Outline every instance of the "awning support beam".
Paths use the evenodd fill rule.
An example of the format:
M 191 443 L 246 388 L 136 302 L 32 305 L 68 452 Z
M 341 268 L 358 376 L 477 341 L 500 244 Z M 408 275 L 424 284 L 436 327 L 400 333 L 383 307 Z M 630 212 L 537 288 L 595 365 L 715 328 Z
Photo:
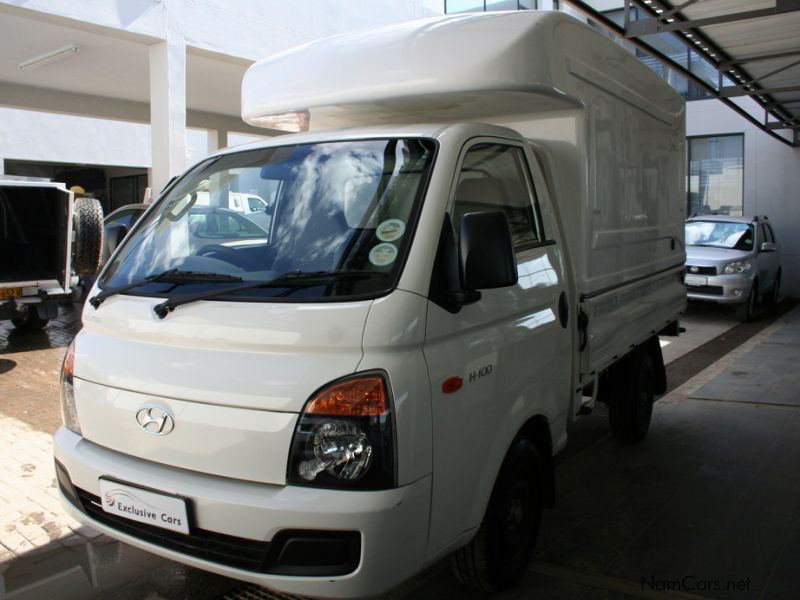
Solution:
M 677 19 L 670 23 L 665 20 L 694 1 L 690 0 L 679 7 L 655 16 L 630 22 L 626 21 L 625 36 L 629 38 L 644 36 L 664 32 L 683 31 L 694 28 L 771 16 L 800 10 L 800 0 L 776 0 L 775 7 L 771 8 L 740 12 L 697 19 Z

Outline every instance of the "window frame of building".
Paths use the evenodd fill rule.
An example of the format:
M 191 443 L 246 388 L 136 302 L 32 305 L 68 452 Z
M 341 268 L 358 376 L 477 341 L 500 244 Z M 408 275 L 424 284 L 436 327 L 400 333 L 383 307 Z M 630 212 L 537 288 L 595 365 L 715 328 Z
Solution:
M 687 180 L 686 191 L 687 195 L 686 200 L 686 210 L 687 218 L 696 215 L 709 214 L 697 212 L 693 214 L 692 193 L 692 148 L 693 142 L 701 140 L 717 140 L 727 138 L 738 138 L 740 141 L 740 186 L 739 195 L 740 197 L 739 214 L 746 215 L 745 189 L 745 141 L 743 132 L 735 132 L 733 133 L 707 135 L 687 136 L 686 141 L 686 174 Z M 710 214 L 714 214 L 718 211 L 712 210 Z M 697 177 L 703 177 L 699 171 Z M 736 211 L 727 214 L 736 215 Z M 699 201 L 697 201 L 695 206 L 699 207 Z

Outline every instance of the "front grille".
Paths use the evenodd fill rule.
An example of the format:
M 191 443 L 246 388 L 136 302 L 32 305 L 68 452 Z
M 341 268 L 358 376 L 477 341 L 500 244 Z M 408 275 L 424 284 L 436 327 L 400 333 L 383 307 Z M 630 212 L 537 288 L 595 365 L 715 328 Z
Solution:
M 687 286 L 687 292 L 692 293 L 704 294 L 713 295 L 723 295 L 725 289 L 721 286 Z
M 696 266 L 686 265 L 686 273 L 694 275 L 716 275 L 717 273 L 716 267 L 712 266 Z M 695 268 L 697 270 L 691 270 Z
M 267 572 L 271 566 L 268 557 L 270 543 L 241 538 L 195 528 L 187 535 L 129 520 L 107 513 L 102 509 L 100 498 L 76 487 L 84 512 L 95 520 L 116 530 L 150 543 L 194 557 L 228 566 L 245 570 L 263 573 Z

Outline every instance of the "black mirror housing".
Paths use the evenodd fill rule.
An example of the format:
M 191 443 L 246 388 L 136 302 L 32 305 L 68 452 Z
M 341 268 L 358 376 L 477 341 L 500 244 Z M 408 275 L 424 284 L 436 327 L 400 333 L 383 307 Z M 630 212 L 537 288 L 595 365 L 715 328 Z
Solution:
M 518 278 L 516 260 L 507 219 L 504 211 L 487 211 L 463 214 L 461 221 L 459 248 L 459 260 L 461 288 L 468 291 L 506 287 L 517 284 Z

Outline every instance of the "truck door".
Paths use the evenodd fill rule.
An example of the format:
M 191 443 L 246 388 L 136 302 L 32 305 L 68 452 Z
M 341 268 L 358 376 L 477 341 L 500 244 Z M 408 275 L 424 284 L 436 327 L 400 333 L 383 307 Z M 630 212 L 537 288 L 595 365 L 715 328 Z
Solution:
M 56 279 L 64 290 L 69 290 L 71 275 L 71 257 L 73 238 L 73 225 L 72 220 L 73 214 L 73 193 L 59 188 L 53 188 L 44 192 L 53 194 L 56 234 L 56 250 L 57 254 L 56 261 L 57 268 L 56 273 Z
M 433 495 L 429 552 L 433 553 L 466 531 L 479 525 L 500 465 L 511 441 L 529 416 L 543 414 L 552 419 L 563 412 L 569 401 L 571 366 L 569 322 L 575 315 L 560 315 L 559 304 L 565 290 L 563 259 L 556 229 L 543 219 L 524 147 L 505 140 L 483 138 L 469 142 L 462 151 L 449 206 L 457 243 L 461 215 L 471 212 L 502 209 L 507 215 L 515 248 L 519 281 L 515 286 L 482 291 L 482 298 L 454 313 L 430 301 L 424 351 L 431 383 L 433 431 Z M 443 391 L 443 382 L 462 377 L 462 388 L 449 392 Z

